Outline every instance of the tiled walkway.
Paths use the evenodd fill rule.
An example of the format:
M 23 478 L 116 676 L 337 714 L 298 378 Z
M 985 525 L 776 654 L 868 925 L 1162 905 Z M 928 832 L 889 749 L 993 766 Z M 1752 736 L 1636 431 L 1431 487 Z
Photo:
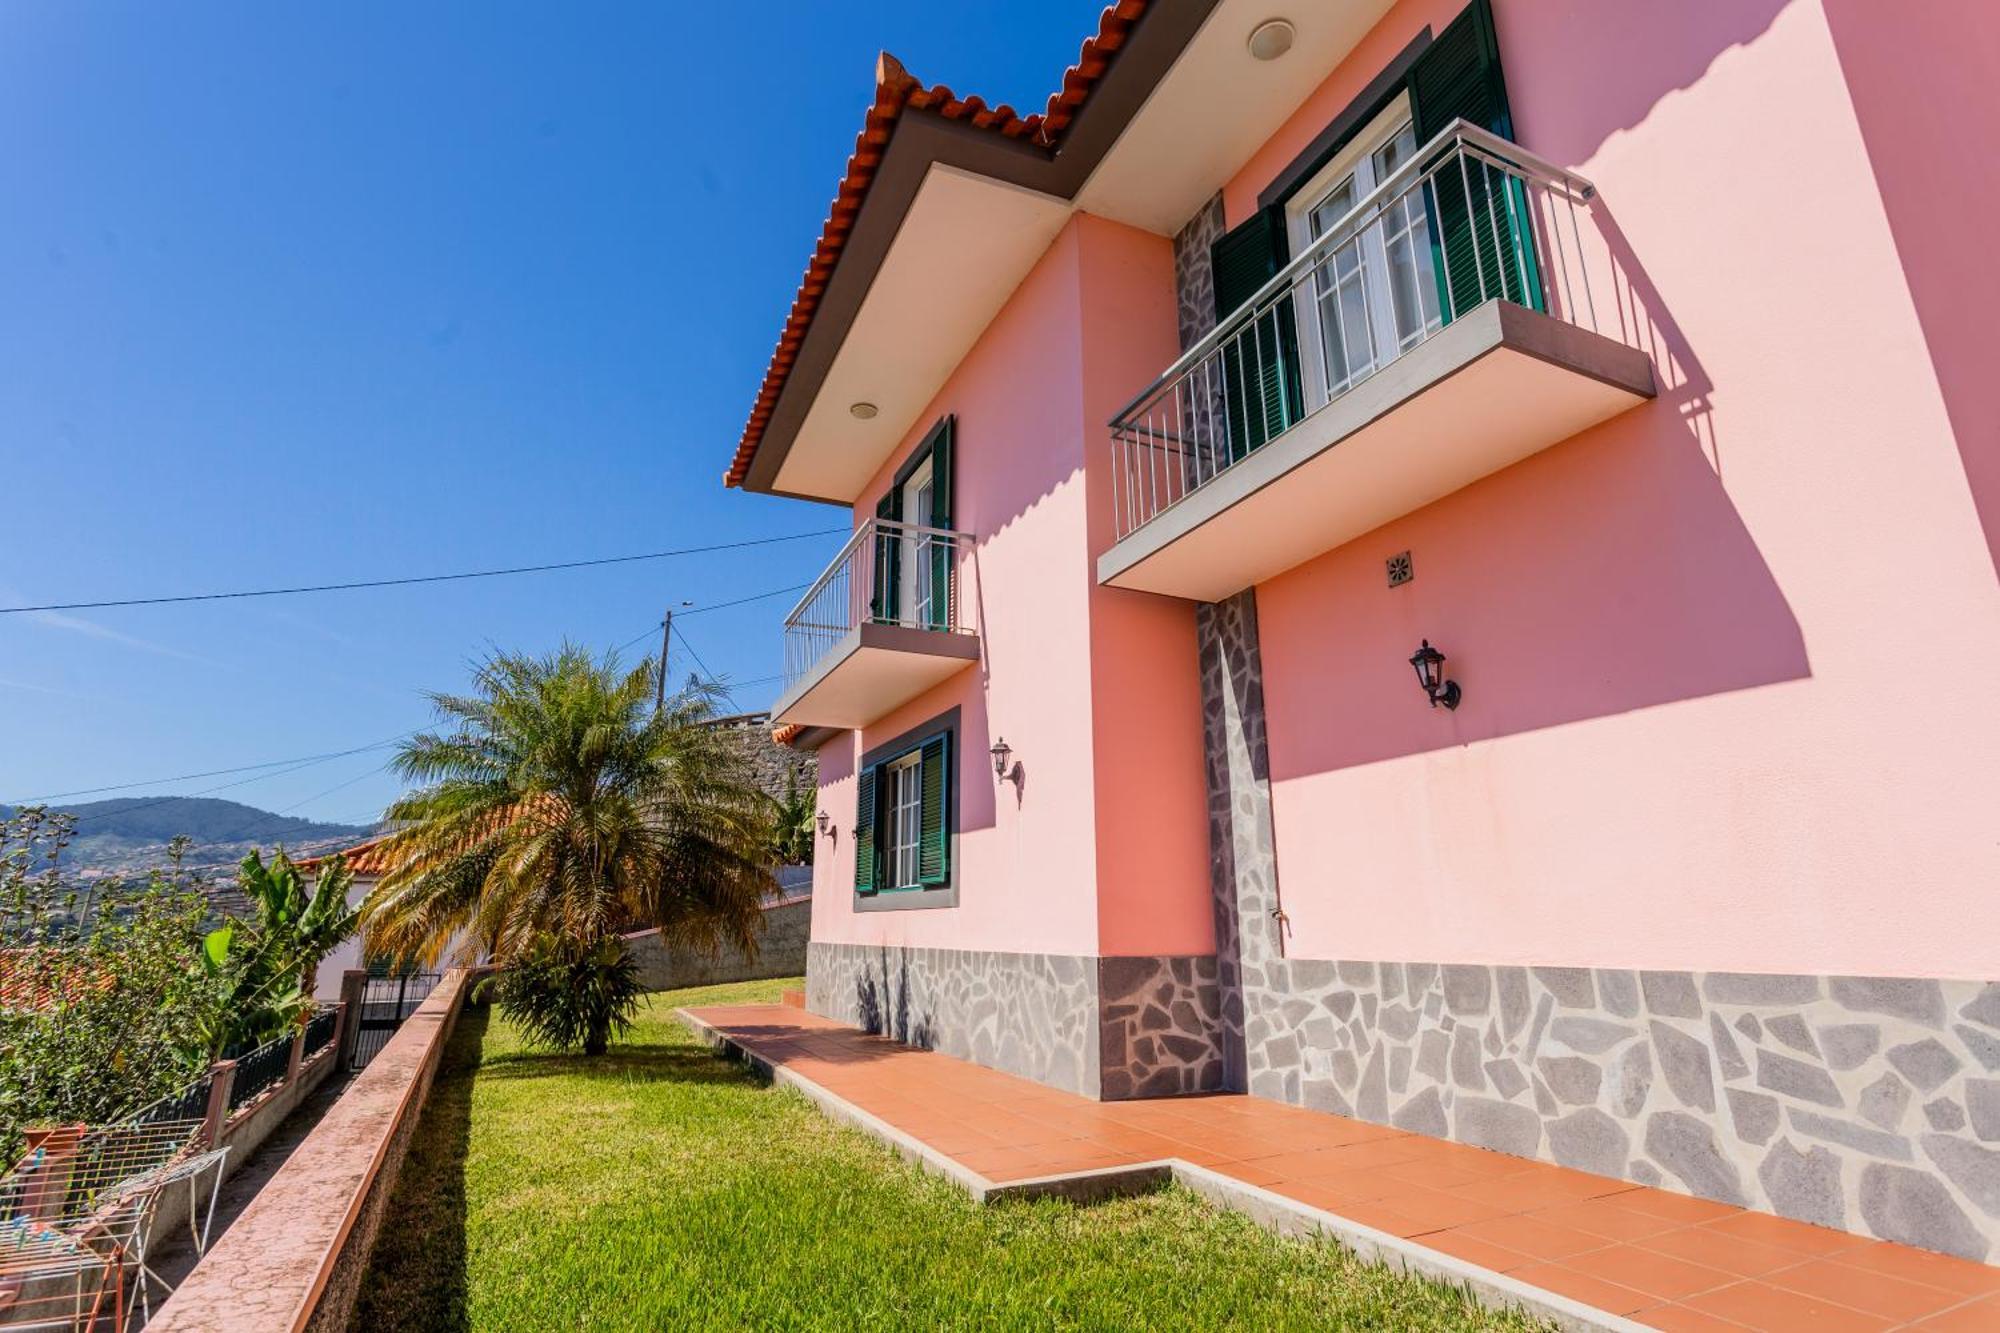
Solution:
M 1240 1095 L 1101 1103 L 969 1063 L 873 1037 L 788 1006 L 733 1006 L 691 1010 L 691 1015 L 752 1054 L 809 1081 L 995 1183 L 1176 1158 L 1643 1324 L 1670 1329 L 1812 1329 L 1814 1333 L 1901 1328 L 2000 1331 L 2000 1269 L 1354 1120 Z

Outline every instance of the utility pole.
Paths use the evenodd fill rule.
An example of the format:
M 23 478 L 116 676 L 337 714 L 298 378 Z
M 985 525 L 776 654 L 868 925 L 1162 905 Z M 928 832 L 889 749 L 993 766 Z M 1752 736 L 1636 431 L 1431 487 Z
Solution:
M 668 669 L 673 609 L 669 607 L 664 613 L 661 656 L 656 683 L 656 715 L 663 710 L 665 685 Z
M 665 687 L 668 671 L 669 655 L 674 608 L 670 605 L 665 611 L 663 619 L 662 645 L 659 670 L 656 682 L 656 715 L 663 710 Z M 683 600 L 679 605 L 688 608 L 694 604 L 690 601 Z

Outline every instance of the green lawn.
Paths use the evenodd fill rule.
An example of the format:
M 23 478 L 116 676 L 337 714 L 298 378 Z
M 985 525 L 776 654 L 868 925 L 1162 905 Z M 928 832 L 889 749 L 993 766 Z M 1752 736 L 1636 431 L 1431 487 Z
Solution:
M 981 1206 L 856 1131 L 832 1125 L 794 1091 L 773 1088 L 697 1044 L 671 1016 L 676 1005 L 775 1000 L 791 980 L 658 994 L 644 1010 L 632 1041 L 595 1060 L 530 1052 L 500 1016 L 475 1007 L 460 1022 L 392 1201 L 351 1328 L 359 1330 L 789 1328 L 1534 1328 L 1529 1319 L 1484 1312 L 1454 1290 L 1365 1265 L 1330 1243 L 1281 1239 L 1180 1189 L 1090 1207 L 1047 1201 Z

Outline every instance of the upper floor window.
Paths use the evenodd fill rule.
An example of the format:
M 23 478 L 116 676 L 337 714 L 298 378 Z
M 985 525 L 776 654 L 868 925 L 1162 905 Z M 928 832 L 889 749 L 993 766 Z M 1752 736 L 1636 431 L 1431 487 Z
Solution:
M 1291 251 L 1301 253 L 1324 239 L 1330 251 L 1297 295 L 1309 409 L 1349 389 L 1442 325 L 1431 255 L 1433 221 L 1426 190 L 1410 190 L 1357 226 L 1348 221 L 1354 207 L 1408 164 L 1418 148 L 1408 97 L 1400 96 L 1353 139 L 1324 169 L 1300 188 L 1286 208 Z M 1332 236 L 1344 223 L 1354 230 L 1351 237 Z

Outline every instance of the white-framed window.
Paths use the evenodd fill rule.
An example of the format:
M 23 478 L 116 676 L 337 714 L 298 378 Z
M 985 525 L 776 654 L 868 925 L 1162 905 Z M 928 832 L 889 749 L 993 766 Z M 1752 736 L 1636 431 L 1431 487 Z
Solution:
M 915 533 L 904 533 L 900 559 L 899 620 L 904 624 L 924 627 L 932 625 L 933 580 L 932 575 L 933 556 L 932 539 Z M 929 527 L 934 511 L 934 473 L 931 459 L 926 457 L 903 482 L 900 511 L 905 523 L 921 527 Z
M 887 771 L 889 805 L 885 833 L 890 888 L 914 887 L 921 883 L 920 859 L 922 823 L 922 757 L 920 752 L 913 752 L 889 764 Z
M 1442 324 L 1430 253 L 1430 217 L 1423 190 L 1411 190 L 1338 241 L 1297 293 L 1301 351 L 1308 411 L 1319 406 L 1383 367 Z M 1354 138 L 1331 162 L 1294 194 L 1286 212 L 1292 254 L 1301 254 L 1344 220 L 1356 205 L 1414 157 L 1417 148 L 1407 94 L 1402 95 Z

